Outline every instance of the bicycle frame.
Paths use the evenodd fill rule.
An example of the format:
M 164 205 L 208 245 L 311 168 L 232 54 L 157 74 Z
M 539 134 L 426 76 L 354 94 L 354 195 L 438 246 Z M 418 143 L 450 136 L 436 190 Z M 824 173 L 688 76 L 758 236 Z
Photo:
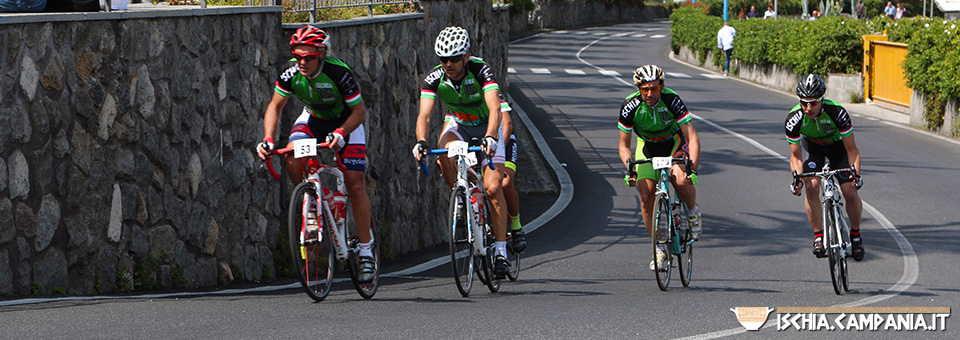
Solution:
M 475 153 L 484 151 L 480 146 L 470 146 L 466 141 L 454 141 L 449 144 L 447 149 L 433 149 L 426 152 L 427 155 L 447 154 L 448 157 L 455 158 L 457 166 L 457 175 L 453 190 L 462 189 L 468 196 L 470 193 L 469 174 L 474 173 L 480 181 L 476 184 L 480 187 L 485 203 L 487 200 L 486 190 L 483 187 L 483 180 L 482 171 L 478 173 L 472 167 L 480 162 L 476 157 Z M 486 249 L 483 245 L 483 231 L 480 225 L 476 225 L 474 213 L 473 209 L 465 209 L 467 213 L 467 220 L 470 226 L 471 234 L 471 243 L 473 243 L 476 255 L 481 256 L 486 256 Z M 424 162 L 422 169 L 424 172 L 429 173 Z M 493 164 L 490 163 L 491 168 L 495 169 Z M 484 207 L 486 210 L 490 207 Z
M 652 163 L 655 169 L 659 171 L 659 180 L 656 185 L 655 197 L 662 194 L 667 196 L 670 202 L 668 214 L 668 225 L 675 226 L 679 224 L 677 219 L 680 218 L 676 213 L 681 207 L 685 209 L 685 205 L 673 191 L 672 185 L 669 180 L 670 176 L 670 171 L 673 164 L 680 163 L 686 164 L 689 170 L 689 161 L 687 158 L 659 157 L 654 157 L 644 160 L 630 161 L 630 168 L 633 169 L 636 165 L 648 163 Z M 670 236 L 671 244 L 670 251 L 672 255 L 676 255 L 681 254 L 683 247 L 691 244 L 696 241 L 692 239 L 681 245 L 678 229 L 674 227 Z
M 343 173 L 337 167 L 328 165 L 322 164 L 317 156 L 319 149 L 329 148 L 328 143 L 317 143 L 315 138 L 296 140 L 293 147 L 273 150 L 271 155 L 284 155 L 293 151 L 296 159 L 304 159 L 303 166 L 304 180 L 313 185 L 315 194 L 313 198 L 319 206 L 317 219 L 323 219 L 323 223 L 318 223 L 321 229 L 330 226 L 334 226 L 331 230 L 334 243 L 335 255 L 338 260 L 344 260 L 348 258 L 348 252 L 357 250 L 348 247 L 346 233 L 346 218 L 340 224 L 335 221 L 330 207 L 327 201 L 322 198 L 324 188 L 321 179 L 321 174 L 332 175 L 336 180 L 336 191 L 342 194 L 349 199 L 344 183 Z M 267 167 L 274 178 L 280 179 L 281 175 L 273 169 L 271 157 L 266 158 Z M 303 245 L 307 242 L 305 226 L 300 233 L 300 244 Z M 303 212 L 309 210 L 308 201 L 304 200 Z M 304 214 L 302 225 L 306 225 L 306 217 Z M 319 238 L 324 234 L 319 232 Z M 338 157 L 334 154 L 334 160 Z

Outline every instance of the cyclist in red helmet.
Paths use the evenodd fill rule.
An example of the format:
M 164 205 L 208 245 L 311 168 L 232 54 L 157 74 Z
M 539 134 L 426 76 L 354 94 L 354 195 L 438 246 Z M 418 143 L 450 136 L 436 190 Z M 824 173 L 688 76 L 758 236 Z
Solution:
M 299 139 L 332 137 L 333 148 L 338 152 L 338 166 L 343 173 L 346 189 L 352 203 L 360 244 L 359 262 L 361 266 L 359 281 L 364 282 L 372 281 L 376 266 L 371 247 L 373 241 L 370 234 L 371 208 L 365 182 L 365 135 L 363 127 L 366 111 L 359 87 L 349 66 L 339 59 L 327 56 L 330 45 L 329 35 L 321 29 L 308 25 L 297 30 L 291 37 L 292 57 L 280 74 L 275 84 L 273 96 L 264 116 L 264 140 L 257 149 L 260 158 L 266 158 L 274 145 L 274 138 L 279 120 L 280 113 L 290 97 L 295 95 L 304 105 L 304 109 L 295 122 L 288 139 L 287 147 L 291 147 L 294 141 Z M 286 168 L 292 181 L 298 183 L 303 179 L 301 161 L 288 154 L 286 160 Z

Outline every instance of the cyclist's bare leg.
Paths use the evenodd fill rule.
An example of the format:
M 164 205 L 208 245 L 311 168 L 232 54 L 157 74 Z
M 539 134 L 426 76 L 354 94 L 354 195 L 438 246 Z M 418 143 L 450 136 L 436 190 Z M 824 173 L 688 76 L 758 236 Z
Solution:
M 366 188 L 364 172 L 360 171 L 347 170 L 343 172 L 344 174 L 344 183 L 352 205 L 354 218 L 357 228 L 359 243 L 367 243 L 371 241 L 370 231 L 371 215 L 371 208 L 369 199 Z
M 488 166 L 484 167 L 484 184 L 486 192 L 491 204 L 491 218 L 496 241 L 501 242 L 506 241 L 506 233 L 507 207 L 502 188 L 504 164 L 497 164 L 497 170 L 491 170 Z
M 505 200 L 509 216 L 515 216 L 519 215 L 519 200 L 518 193 L 514 185 L 515 174 L 514 170 L 504 166 L 504 175 L 502 185 Z
M 444 154 L 439 154 L 437 157 L 437 161 L 445 180 L 450 188 L 454 187 L 457 174 L 456 173 L 456 164 L 454 164 L 453 160 L 449 158 Z M 457 136 L 452 133 L 445 133 L 440 136 L 438 143 L 438 148 L 447 148 L 447 145 L 451 142 L 460 140 Z
M 295 158 L 293 154 L 289 153 L 285 155 L 285 166 L 289 176 L 292 182 L 296 185 L 303 181 L 303 165 L 302 160 Z M 294 147 L 292 142 L 285 147 L 290 148 Z
M 822 233 L 822 213 L 819 198 L 819 178 L 812 178 L 808 177 L 803 179 L 805 188 L 805 206 L 809 221 L 815 234 Z
M 851 224 L 851 230 L 859 230 L 861 221 L 862 209 L 862 203 L 859 197 L 858 192 L 853 182 L 849 182 L 840 185 L 842 194 L 843 194 L 846 204 L 845 208 Z
M 655 199 L 654 195 L 656 182 L 651 179 L 641 179 L 637 181 L 636 185 L 640 194 L 641 200 L 641 211 L 644 224 L 648 232 L 648 235 L 652 236 L 653 207 Z
M 674 165 L 671 170 L 671 180 L 679 198 L 681 199 L 686 206 L 688 210 L 692 210 L 696 205 L 696 190 L 691 180 L 686 177 L 685 168 L 681 165 Z

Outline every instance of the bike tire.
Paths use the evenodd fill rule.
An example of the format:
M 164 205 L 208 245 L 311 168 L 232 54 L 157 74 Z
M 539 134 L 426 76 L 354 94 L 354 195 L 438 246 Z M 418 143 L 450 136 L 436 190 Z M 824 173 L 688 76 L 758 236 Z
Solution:
M 465 193 L 462 188 L 455 188 L 451 194 L 448 212 L 449 246 L 453 274 L 458 290 L 463 297 L 469 296 L 473 284 L 474 268 L 474 255 L 475 251 L 472 240 L 472 234 L 469 228 L 472 215 L 468 208 L 469 197 Z M 464 203 L 459 205 L 458 198 Z
M 849 292 L 849 268 L 847 258 L 847 246 L 842 247 L 843 251 L 843 255 L 841 261 L 842 285 L 844 292 Z M 846 221 L 845 217 L 842 212 L 838 207 L 836 216 L 838 216 L 837 220 L 840 222 L 840 227 L 841 233 L 845 233 L 841 235 L 841 240 L 844 240 L 842 245 L 849 245 L 849 227 Z
M 683 287 L 689 287 L 692 276 L 692 265 L 693 259 L 692 252 L 694 243 L 689 242 L 692 238 L 689 224 L 689 220 L 685 218 L 686 214 L 681 204 L 678 203 L 674 205 L 674 209 L 683 213 L 679 215 L 679 230 L 676 231 L 679 237 L 678 237 L 681 247 L 680 252 L 677 256 L 679 274 Z
M 483 257 L 483 269 L 484 275 L 487 279 L 486 284 L 490 292 L 498 292 L 501 286 L 501 279 L 497 279 L 494 274 L 495 250 L 495 238 L 485 237 L 484 247 L 485 249 L 485 253 Z M 489 224 L 483 224 L 483 235 L 490 235 L 492 228 Z M 483 213 L 489 215 L 489 204 L 487 204 L 487 210 Z M 488 216 L 486 216 L 485 221 L 489 221 Z
M 668 253 L 662 267 L 658 260 L 656 262 L 656 253 L 658 245 L 662 244 L 666 246 L 668 252 L 672 242 L 669 236 L 671 232 L 669 197 L 665 194 L 661 194 L 656 196 L 654 203 L 654 210 L 653 215 L 654 219 L 653 232 L 651 239 L 653 247 L 654 261 L 654 271 L 658 286 L 662 291 L 666 291 L 669 285 L 670 277 L 672 266 L 672 257 Z
M 831 276 L 832 286 L 837 295 L 842 295 L 842 273 L 841 264 L 842 250 L 832 246 L 839 243 L 837 232 L 835 228 L 836 218 L 834 215 L 833 205 L 829 203 L 825 203 L 822 207 L 822 211 L 824 222 L 825 242 L 825 246 L 828 256 Z
M 303 230 L 304 202 L 309 197 L 318 197 L 312 184 L 308 182 L 304 182 L 295 187 L 288 211 L 289 239 L 292 259 L 298 270 L 300 281 L 307 295 L 317 302 L 324 300 L 332 287 L 335 257 L 333 241 L 328 227 L 321 227 L 318 232 L 319 240 L 305 243 L 301 245 L 300 236 Z M 316 210 L 321 210 L 319 204 L 314 206 Z M 318 214 L 317 219 L 322 219 L 322 215 Z
M 365 299 L 372 299 L 376 292 L 378 287 L 380 270 L 380 258 L 379 241 L 380 233 L 374 222 L 371 220 L 370 230 L 372 235 L 373 242 L 371 249 L 375 262 L 375 271 L 373 279 L 368 282 L 359 282 L 360 267 L 359 260 L 359 240 L 357 236 L 359 233 L 354 221 L 353 216 L 352 204 L 349 200 L 345 210 L 346 214 L 344 223 L 349 230 L 349 247 L 351 250 L 348 257 L 351 280 L 357 292 Z
M 511 270 L 508 272 L 507 277 L 510 281 L 515 281 L 519 278 L 520 268 L 520 254 L 513 252 L 508 246 L 508 260 L 511 264 Z

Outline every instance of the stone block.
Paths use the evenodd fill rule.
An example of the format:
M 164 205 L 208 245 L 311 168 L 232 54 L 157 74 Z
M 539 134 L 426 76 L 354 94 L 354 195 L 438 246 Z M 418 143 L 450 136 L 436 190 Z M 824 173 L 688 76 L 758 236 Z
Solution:
M 35 240 L 35 250 L 38 252 L 45 250 L 50 244 L 60 224 L 60 213 L 61 215 L 60 205 L 56 198 L 51 193 L 43 196 L 40 209 L 38 213 L 39 222 L 37 236 Z

